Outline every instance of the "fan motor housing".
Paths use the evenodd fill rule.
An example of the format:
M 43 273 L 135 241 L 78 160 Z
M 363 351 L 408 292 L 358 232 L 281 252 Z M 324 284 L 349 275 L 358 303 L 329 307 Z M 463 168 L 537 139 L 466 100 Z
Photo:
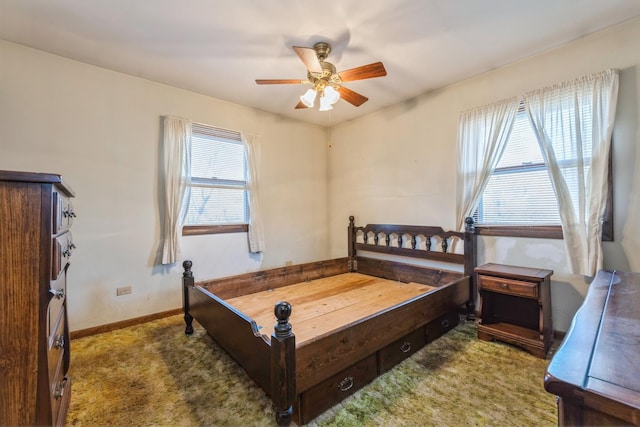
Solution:
M 319 42 L 315 44 L 314 43 L 313 49 L 315 50 L 317 57 L 320 62 L 324 61 L 329 55 L 331 51 L 331 47 L 328 43 L 324 42 Z

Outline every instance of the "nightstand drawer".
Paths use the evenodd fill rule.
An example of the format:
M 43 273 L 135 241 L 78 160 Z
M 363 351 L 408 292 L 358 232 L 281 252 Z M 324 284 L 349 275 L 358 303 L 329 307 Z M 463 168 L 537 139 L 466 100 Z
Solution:
M 479 278 L 479 289 L 482 290 L 503 293 L 507 294 L 532 298 L 538 298 L 538 283 L 495 277 L 480 275 Z

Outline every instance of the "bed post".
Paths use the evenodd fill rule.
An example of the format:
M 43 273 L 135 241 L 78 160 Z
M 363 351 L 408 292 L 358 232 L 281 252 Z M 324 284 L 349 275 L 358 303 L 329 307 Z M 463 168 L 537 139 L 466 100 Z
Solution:
M 286 302 L 278 302 L 275 306 L 274 311 L 277 321 L 271 339 L 271 393 L 276 412 L 276 421 L 278 425 L 289 425 L 292 420 L 293 408 L 296 398 L 296 377 L 295 354 L 295 339 L 289 319 L 291 312 L 291 305 Z
M 470 278 L 470 298 L 466 305 L 467 311 L 467 320 L 475 320 L 475 302 L 477 293 L 475 273 L 476 259 L 475 246 L 476 248 L 476 235 L 473 217 L 467 217 L 465 220 L 464 247 L 464 274 Z
M 193 319 L 189 312 L 189 289 L 194 286 L 194 277 L 192 271 L 191 272 L 192 263 L 189 259 L 183 262 L 183 266 L 184 270 L 182 279 L 183 287 L 183 304 L 184 318 L 186 325 L 185 330 L 185 334 L 189 335 L 193 334 L 194 330 L 192 325 Z
M 355 220 L 354 216 L 349 216 L 348 237 L 348 269 L 351 273 L 357 271 L 357 263 L 355 258 L 356 254 L 355 243 Z

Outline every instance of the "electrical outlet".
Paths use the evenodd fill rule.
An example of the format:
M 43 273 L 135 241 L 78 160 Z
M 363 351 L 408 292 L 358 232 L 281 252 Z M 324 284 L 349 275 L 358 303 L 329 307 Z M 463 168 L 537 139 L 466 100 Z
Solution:
M 120 287 L 116 289 L 116 292 L 117 296 L 127 295 L 132 293 L 132 287 L 130 286 L 126 286 L 124 287 Z

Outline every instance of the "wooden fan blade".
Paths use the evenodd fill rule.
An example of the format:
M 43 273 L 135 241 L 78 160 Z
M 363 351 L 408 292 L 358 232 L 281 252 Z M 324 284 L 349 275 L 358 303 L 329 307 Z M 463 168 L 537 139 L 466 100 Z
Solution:
M 318 73 L 322 73 L 323 70 L 319 61 L 316 53 L 314 49 L 306 47 L 292 46 L 293 49 L 299 57 L 304 64 L 307 70 Z
M 362 95 L 343 86 L 339 86 L 337 89 L 340 94 L 340 97 L 346 101 L 357 107 L 361 105 L 369 99 Z
M 260 85 L 271 84 L 302 84 L 306 82 L 305 80 L 295 79 L 255 79 L 256 83 Z
M 296 104 L 295 109 L 302 109 L 309 108 L 301 101 L 299 101 L 297 105 Z
M 374 63 L 358 67 L 344 71 L 338 73 L 342 81 L 346 82 L 371 78 L 386 76 L 386 71 L 381 61 Z

